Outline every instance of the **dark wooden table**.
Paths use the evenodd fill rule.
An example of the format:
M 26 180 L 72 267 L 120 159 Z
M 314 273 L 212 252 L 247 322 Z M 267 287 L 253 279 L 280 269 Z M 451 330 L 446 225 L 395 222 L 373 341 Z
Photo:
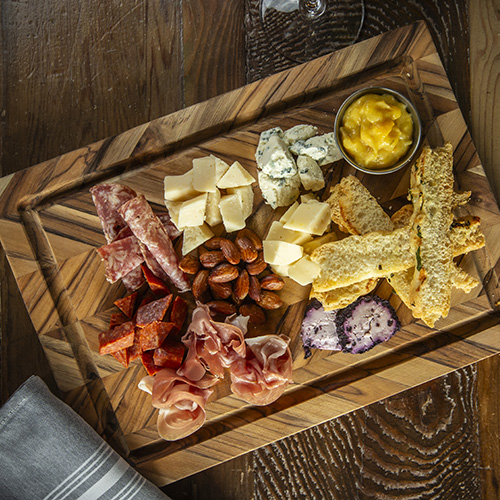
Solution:
M 107 2 L 48 0 L 44 2 L 4 0 L 0 11 L 2 84 L 1 91 L 0 174 L 6 175 L 274 73 L 293 65 L 270 48 L 256 17 L 258 0 L 167 0 L 163 1 L 129 0 Z M 384 400 L 163 488 L 174 499 L 238 499 L 303 498 L 326 499 L 405 498 L 500 499 L 500 358 L 496 356 L 391 398 Z M 500 91 L 498 85 L 500 65 L 499 0 L 366 0 L 366 16 L 361 40 L 423 18 L 428 24 L 498 200 L 500 193 L 500 147 L 498 141 Z M 55 383 L 9 268 L 2 256 L 1 307 L 1 399 L 3 403 L 30 374 L 38 374 L 55 390 Z

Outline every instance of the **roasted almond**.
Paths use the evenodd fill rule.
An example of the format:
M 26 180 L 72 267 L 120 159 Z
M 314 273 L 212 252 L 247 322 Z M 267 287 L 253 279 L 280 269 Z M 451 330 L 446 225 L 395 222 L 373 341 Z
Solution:
M 283 304 L 282 300 L 276 293 L 266 290 L 261 291 L 261 299 L 255 302 L 264 309 L 269 310 L 280 308 Z
M 259 252 L 259 254 L 257 258 L 252 262 L 248 263 L 246 267 L 247 270 L 250 275 L 254 275 L 256 276 L 263 272 L 267 267 L 267 263 L 264 261 L 263 256 L 263 252 Z
M 209 277 L 209 281 L 218 283 L 222 283 L 231 281 L 237 278 L 239 274 L 239 271 L 237 267 L 231 264 L 225 262 L 216 266 L 210 273 Z
M 257 277 L 255 276 L 249 276 L 249 290 L 248 294 L 252 300 L 256 301 L 260 300 L 261 296 L 261 286 L 259 281 Z
M 237 265 L 240 263 L 241 259 L 240 251 L 236 245 L 232 241 L 228 239 L 222 238 L 220 242 L 220 248 L 225 258 L 230 264 Z
M 233 292 L 235 302 L 240 303 L 242 302 L 244 298 L 248 295 L 249 289 L 249 277 L 248 272 L 244 269 L 242 269 L 239 274 L 238 278 L 234 281 Z
M 222 300 L 227 299 L 232 296 L 233 291 L 233 287 L 231 282 L 220 283 L 214 282 L 209 281 L 209 286 L 212 293 L 214 299 L 220 299 Z
M 192 292 L 195 298 L 201 302 L 207 301 L 207 295 L 209 283 L 208 281 L 210 272 L 209 270 L 200 270 L 196 275 L 191 286 Z
M 196 274 L 200 268 L 200 264 L 199 260 L 195 257 L 191 255 L 186 255 L 180 260 L 179 264 L 179 268 L 184 272 L 188 274 Z
M 223 238 L 215 236 L 216 237 L 213 237 L 204 243 L 205 247 L 211 250 L 218 250 L 222 247 L 220 247 L 220 243 Z
M 283 289 L 284 284 L 284 280 L 280 277 L 274 274 L 271 274 L 264 277 L 260 280 L 260 284 L 262 288 L 262 289 L 274 291 Z
M 200 255 L 199 259 L 202 265 L 207 268 L 212 268 L 221 263 L 225 261 L 225 257 L 221 250 L 212 250 L 204 253 Z
M 218 314 L 224 316 L 228 316 L 236 313 L 237 309 L 235 305 L 229 302 L 220 300 L 222 301 L 211 301 L 206 303 L 210 310 L 213 315 Z
M 251 240 L 246 236 L 237 236 L 235 242 L 240 251 L 241 259 L 245 262 L 249 263 L 255 261 L 258 256 L 258 252 Z
M 243 228 L 238 232 L 237 237 L 245 237 L 249 238 L 253 245 L 257 250 L 262 250 L 263 246 L 262 244 L 262 240 L 256 235 L 256 233 L 251 230 L 247 228 Z
M 266 318 L 264 310 L 256 304 L 244 304 L 239 307 L 239 314 L 243 316 L 249 316 L 249 323 L 257 325 L 261 325 L 266 322 Z

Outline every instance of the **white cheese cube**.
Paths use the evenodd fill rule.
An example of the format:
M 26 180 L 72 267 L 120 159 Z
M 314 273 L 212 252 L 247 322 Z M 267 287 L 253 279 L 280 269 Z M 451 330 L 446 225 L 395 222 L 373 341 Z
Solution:
M 266 262 L 272 265 L 288 265 L 300 259 L 303 255 L 303 250 L 302 246 L 282 241 L 264 240 L 263 243 L 263 254 L 265 262 Z
M 245 227 L 245 219 L 243 216 L 243 212 L 240 198 L 238 194 L 222 195 L 219 205 L 223 223 L 227 232 L 233 232 L 241 229 Z
M 248 173 L 238 161 L 235 161 L 217 183 L 217 187 L 221 189 L 251 185 L 255 180 L 252 175 Z
M 215 192 L 216 186 L 216 165 L 214 156 L 208 156 L 208 157 L 193 159 L 193 186 L 196 191 L 203 192 Z
M 255 155 L 257 163 L 259 162 L 266 149 L 267 149 L 269 140 L 271 136 L 276 135 L 282 138 L 284 133 L 280 127 L 276 127 L 265 131 L 260 134 L 259 141 L 256 151 Z
M 322 235 L 325 231 L 330 223 L 330 209 L 327 203 L 311 201 L 310 202 L 300 204 L 288 221 L 284 224 L 284 228 L 308 233 L 318 235 Z
M 300 155 L 297 159 L 297 165 L 301 183 L 306 190 L 317 191 L 321 189 L 325 186 L 325 182 L 322 170 L 316 161 L 308 156 Z
M 216 188 L 215 192 L 211 193 L 207 193 L 207 197 L 206 214 L 205 219 L 206 223 L 213 227 L 214 226 L 222 222 L 222 217 L 220 211 L 219 205 L 221 197 L 220 191 Z
M 285 224 L 289 219 L 293 213 L 298 207 L 300 202 L 296 201 L 285 211 L 285 212 L 279 220 L 282 224 Z
M 330 232 L 323 235 L 308 242 L 303 245 L 305 253 L 310 254 L 317 248 L 322 245 L 337 240 L 337 236 L 334 232 Z
M 258 173 L 259 186 L 261 190 L 264 200 L 274 209 L 278 207 L 291 205 L 299 197 L 300 191 L 300 178 L 297 173 L 294 177 L 282 178 L 278 178 L 274 179 L 268 176 L 264 172 L 260 171 Z
M 179 210 L 178 223 L 178 228 L 181 229 L 188 227 L 199 226 L 204 223 L 207 200 L 207 193 L 203 193 L 203 194 L 183 202 Z
M 270 266 L 273 272 L 279 276 L 284 277 L 288 277 L 288 273 L 289 265 L 272 265 Z
M 300 140 L 304 141 L 316 135 L 318 130 L 315 126 L 307 124 L 299 124 L 289 129 L 284 132 L 283 137 L 285 141 L 289 146 Z
M 165 205 L 169 213 L 171 219 L 175 226 L 179 229 L 180 229 L 178 220 L 179 218 L 179 212 L 181 207 L 183 203 L 182 201 L 171 201 L 165 200 Z
M 317 161 L 324 160 L 330 152 L 330 146 L 336 147 L 336 143 L 334 137 L 334 133 L 332 132 L 327 134 L 312 137 L 304 141 L 299 140 L 290 147 L 290 151 L 296 155 L 305 155 L 310 157 Z
M 244 186 L 232 188 L 228 188 L 227 191 L 228 194 L 237 194 L 240 198 L 241 203 L 243 212 L 243 216 L 246 220 L 253 212 L 254 192 L 252 186 L 248 185 L 249 186 Z
M 288 269 L 288 276 L 301 285 L 305 286 L 311 283 L 319 274 L 321 269 L 320 265 L 314 262 L 307 256 L 306 256 L 291 265 Z
M 164 181 L 164 198 L 168 201 L 184 201 L 199 194 L 199 192 L 194 189 L 193 182 L 193 171 L 191 170 L 182 175 L 165 176 Z
M 257 164 L 259 169 L 268 176 L 274 178 L 278 178 L 291 177 L 297 175 L 297 167 L 295 161 L 289 151 L 286 143 L 278 135 L 274 135 L 269 138 L 268 145 Z
M 307 242 L 313 240 L 310 234 L 299 231 L 290 230 L 283 227 L 283 223 L 279 221 L 273 221 L 267 234 L 265 238 L 267 240 L 284 241 L 289 243 L 293 243 L 298 245 L 302 245 Z
M 210 229 L 205 223 L 200 226 L 196 226 L 190 227 L 185 228 L 183 232 L 183 239 L 182 254 L 185 255 L 193 250 L 215 235 L 213 233 Z
M 307 193 L 305 194 L 300 196 L 300 202 L 302 203 L 306 203 L 310 201 L 319 201 L 313 193 Z
M 228 164 L 222 160 L 216 157 L 214 157 L 215 159 L 216 173 L 216 184 L 227 171 L 230 168 Z

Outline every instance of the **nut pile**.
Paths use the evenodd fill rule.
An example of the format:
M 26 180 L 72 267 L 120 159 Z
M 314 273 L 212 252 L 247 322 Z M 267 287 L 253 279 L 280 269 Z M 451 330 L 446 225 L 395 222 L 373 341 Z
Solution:
M 193 276 L 192 285 L 192 293 L 197 300 L 208 305 L 213 315 L 223 317 L 236 313 L 249 317 L 249 322 L 258 325 L 266 322 L 265 310 L 279 309 L 284 303 L 276 292 L 284 287 L 284 282 L 282 278 L 274 274 L 265 274 L 269 267 L 263 258 L 262 241 L 255 233 L 248 228 L 244 228 L 238 232 L 234 242 L 227 238 L 214 237 L 198 248 L 198 258 L 192 255 L 186 255 L 180 262 L 179 266 L 184 272 Z

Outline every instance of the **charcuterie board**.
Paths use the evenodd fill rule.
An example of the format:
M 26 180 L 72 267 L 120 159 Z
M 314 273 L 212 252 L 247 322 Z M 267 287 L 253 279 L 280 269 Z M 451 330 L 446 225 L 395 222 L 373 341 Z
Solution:
M 0 238 L 27 308 L 49 360 L 62 397 L 114 447 L 157 484 L 168 483 L 500 352 L 500 330 L 496 308 L 499 298 L 497 268 L 500 255 L 500 213 L 430 35 L 422 22 L 363 42 L 135 128 L 0 180 Z M 145 371 L 138 360 L 125 369 L 113 357 L 98 355 L 98 333 L 107 328 L 114 301 L 126 294 L 122 284 L 107 284 L 97 249 L 106 242 L 88 189 L 101 182 L 120 182 L 145 195 L 153 208 L 163 208 L 163 176 L 187 172 L 195 158 L 212 154 L 228 162 L 238 160 L 256 179 L 255 150 L 261 132 L 277 125 L 285 129 L 301 123 L 311 123 L 323 133 L 331 132 L 336 111 L 344 99 L 357 89 L 373 85 L 389 87 L 406 94 L 416 105 L 422 120 L 426 142 L 434 146 L 449 140 L 454 147 L 456 188 L 473 192 L 466 211 L 481 218 L 486 247 L 462 258 L 459 265 L 483 283 L 469 294 L 454 292 L 451 312 L 432 329 L 415 319 L 383 283 L 378 292 L 390 299 L 402 322 L 402 330 L 390 341 L 360 356 L 318 351 L 305 360 L 299 334 L 309 289 L 288 282 L 281 294 L 286 306 L 271 315 L 263 330 L 288 335 L 294 360 L 294 382 L 280 399 L 268 406 L 254 407 L 231 395 L 228 384 L 219 385 L 207 408 L 207 423 L 194 434 L 171 444 L 160 439 L 156 429 L 156 414 L 147 395 L 136 388 Z M 356 175 L 390 214 L 406 202 L 409 179 L 408 169 L 386 176 Z M 284 209 L 275 212 L 263 203 L 259 188 L 255 185 L 254 211 L 247 224 L 261 236 Z M 326 174 L 329 186 L 355 171 L 342 161 L 333 164 Z

